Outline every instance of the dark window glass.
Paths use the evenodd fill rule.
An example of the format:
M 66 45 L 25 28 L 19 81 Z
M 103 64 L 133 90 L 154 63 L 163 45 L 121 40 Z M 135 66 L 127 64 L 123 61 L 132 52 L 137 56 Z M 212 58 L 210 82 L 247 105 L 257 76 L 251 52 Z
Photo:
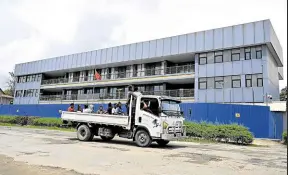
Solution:
M 246 87 L 252 87 L 252 75 L 246 75 L 245 77 L 245 81 Z
M 218 89 L 222 89 L 224 86 L 224 77 L 215 77 L 215 88 Z
M 220 56 L 215 56 L 215 63 L 222 63 L 223 61 L 223 56 L 219 55 Z
M 239 76 L 232 76 L 232 88 L 240 88 L 241 86 L 241 77 Z
M 204 54 L 199 54 L 199 63 L 200 65 L 207 64 L 207 54 L 206 53 Z
M 207 79 L 205 78 L 199 78 L 199 89 L 207 89 Z
M 263 78 L 257 78 L 257 87 L 263 87 Z
M 262 51 L 256 51 L 256 59 L 261 59 L 262 57 Z
M 239 61 L 240 59 L 240 53 L 236 53 L 232 54 L 232 61 Z

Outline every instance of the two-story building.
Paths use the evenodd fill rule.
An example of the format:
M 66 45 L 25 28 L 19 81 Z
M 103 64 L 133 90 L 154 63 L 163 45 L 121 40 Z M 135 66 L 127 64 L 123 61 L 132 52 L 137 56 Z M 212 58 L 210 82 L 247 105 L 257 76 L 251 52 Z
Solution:
M 14 71 L 17 79 L 14 104 L 62 103 L 70 103 L 71 101 L 79 103 L 94 102 L 92 103 L 125 100 L 128 89 L 126 85 L 134 85 L 145 94 L 166 95 L 176 97 L 188 102 L 214 102 L 218 103 L 265 102 L 270 94 L 274 100 L 279 99 L 279 80 L 283 80 L 283 56 L 281 46 L 269 19 L 255 22 L 220 28 L 147 41 L 68 55 L 25 63 L 17 64 Z

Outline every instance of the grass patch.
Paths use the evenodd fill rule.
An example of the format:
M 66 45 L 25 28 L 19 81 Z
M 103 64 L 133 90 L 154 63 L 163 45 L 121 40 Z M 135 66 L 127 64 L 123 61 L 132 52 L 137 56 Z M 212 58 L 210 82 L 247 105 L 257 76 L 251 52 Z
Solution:
M 249 130 L 249 129 L 241 125 L 235 124 L 214 124 L 203 122 L 199 123 L 191 122 L 185 122 L 186 128 L 187 126 L 187 130 L 186 132 L 188 137 L 205 139 L 206 140 L 216 141 L 219 142 L 243 144 L 251 144 L 253 141 L 253 135 Z
M 284 133 L 283 131 L 282 138 L 283 143 L 287 145 L 288 143 L 287 136 L 287 132 L 285 131 Z
M 30 125 L 22 126 L 17 124 L 3 123 L 0 122 L 0 126 L 13 127 L 31 128 L 32 129 L 42 129 L 53 130 L 62 131 L 75 132 L 75 128 L 61 128 L 57 127 L 41 126 L 36 126 Z

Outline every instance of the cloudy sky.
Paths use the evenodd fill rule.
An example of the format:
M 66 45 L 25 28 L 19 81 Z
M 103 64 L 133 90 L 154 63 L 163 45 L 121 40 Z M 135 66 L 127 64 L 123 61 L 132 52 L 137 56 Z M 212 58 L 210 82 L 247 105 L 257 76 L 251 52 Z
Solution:
M 0 76 L 0 87 L 5 89 L 5 82 L 8 76 L 8 72 L 13 70 L 16 63 L 24 62 L 62 55 L 108 47 L 122 44 L 193 32 L 260 20 L 266 19 L 270 19 L 278 36 L 284 50 L 284 73 L 287 72 L 287 0 L 194 0 L 77 0 L 0 0 L 0 59 L 1 63 Z M 286 73 L 285 74 L 285 80 L 280 82 L 281 87 L 286 86 Z

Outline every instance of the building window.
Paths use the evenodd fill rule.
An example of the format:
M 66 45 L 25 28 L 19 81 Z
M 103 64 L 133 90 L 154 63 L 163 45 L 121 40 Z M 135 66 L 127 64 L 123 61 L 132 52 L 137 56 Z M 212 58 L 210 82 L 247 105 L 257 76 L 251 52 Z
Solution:
M 215 52 L 215 56 L 214 60 L 215 58 L 214 62 L 217 63 L 222 63 L 223 61 L 223 52 L 221 51 L 217 51 L 219 52 Z
M 262 47 L 260 46 L 261 47 L 256 47 L 256 59 L 262 59 Z
M 38 74 L 37 76 L 37 80 L 35 81 L 41 81 L 41 74 Z
M 240 88 L 241 86 L 241 76 L 237 75 L 238 76 L 232 76 L 232 88 Z
M 32 76 L 30 75 L 28 76 L 27 77 L 27 82 L 31 82 L 32 78 Z
M 207 78 L 199 78 L 199 89 L 207 89 Z
M 249 48 L 245 48 L 245 60 L 251 60 L 251 49 Z
M 204 54 L 200 54 L 199 57 L 199 63 L 200 65 L 207 64 L 207 54 L 206 53 Z
M 25 83 L 26 81 L 26 76 L 23 76 L 22 79 L 22 83 Z
M 261 74 L 257 74 L 257 87 L 263 87 L 263 75 Z
M 20 90 L 16 91 L 15 97 L 16 96 L 17 97 L 21 97 L 22 96 L 22 92 L 23 91 Z
M 23 97 L 27 97 L 27 90 L 24 90 L 24 93 Z
M 252 75 L 245 75 L 245 81 L 246 87 L 252 87 Z
M 214 85 L 216 89 L 220 89 L 224 88 L 224 77 L 215 77 L 215 85 Z
M 36 75 L 32 75 L 32 82 L 36 81 Z
M 34 96 L 37 97 L 38 97 L 38 89 L 35 89 L 34 92 Z
M 240 49 L 233 49 L 232 52 L 232 56 L 231 54 L 232 60 L 233 61 L 239 61 L 240 59 Z
M 116 73 L 117 71 L 117 78 L 126 78 L 126 66 L 122 66 L 124 67 L 118 67 L 114 69 L 115 71 Z

